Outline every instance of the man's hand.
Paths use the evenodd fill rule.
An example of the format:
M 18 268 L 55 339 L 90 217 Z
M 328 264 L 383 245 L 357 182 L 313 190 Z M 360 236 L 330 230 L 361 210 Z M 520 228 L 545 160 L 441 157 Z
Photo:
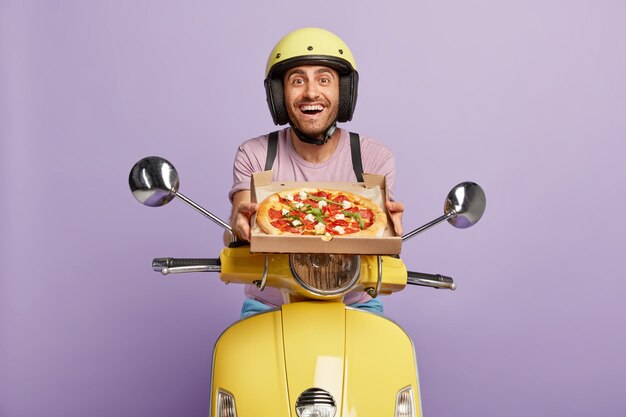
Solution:
M 257 211 L 258 205 L 250 201 L 250 190 L 243 190 L 234 194 L 232 204 L 233 204 L 231 218 L 231 225 L 239 239 L 249 241 L 251 228 L 250 223 L 251 216 Z M 225 243 L 227 239 L 225 235 Z
M 234 228 L 237 235 L 241 238 L 245 240 L 250 241 L 250 233 L 251 229 L 250 220 L 252 215 L 256 212 L 258 208 L 258 204 L 250 202 L 241 202 L 237 208 L 234 219 Z
M 394 227 L 395 232 L 397 236 L 402 236 L 402 217 L 404 209 L 404 205 L 402 203 L 393 201 L 386 201 L 386 207 L 388 211 Z

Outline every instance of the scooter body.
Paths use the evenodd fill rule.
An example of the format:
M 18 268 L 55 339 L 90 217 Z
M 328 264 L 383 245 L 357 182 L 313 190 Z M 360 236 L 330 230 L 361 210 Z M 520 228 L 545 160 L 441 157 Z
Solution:
M 294 417 L 298 415 L 316 416 L 312 410 L 326 406 L 336 413 L 328 416 L 387 416 L 421 417 L 417 370 L 412 342 L 405 332 L 394 322 L 376 314 L 345 306 L 338 295 L 326 296 L 312 293 L 295 284 L 286 254 L 269 256 L 250 254 L 246 247 L 224 249 L 221 256 L 221 279 L 226 282 L 253 283 L 262 275 L 266 276 L 266 285 L 283 288 L 290 302 L 270 311 L 257 314 L 236 322 L 221 335 L 215 346 L 213 362 L 211 416 L 257 416 Z M 403 289 L 407 281 L 407 271 L 401 259 L 384 256 L 381 260 L 381 276 L 380 291 L 387 294 Z M 372 288 L 377 284 L 378 258 L 374 256 L 363 256 L 360 263 L 359 279 L 354 288 Z M 296 414 L 298 409 L 307 407 L 311 414 Z
M 164 274 L 180 272 L 218 272 L 225 283 L 253 284 L 262 290 L 267 287 L 279 288 L 283 294 L 285 305 L 239 320 L 223 332 L 214 348 L 210 412 L 213 417 L 420 417 L 422 413 L 414 348 L 408 335 L 393 321 L 376 314 L 346 306 L 342 298 L 349 292 L 364 291 L 374 298 L 400 291 L 408 284 L 439 288 L 456 289 L 450 277 L 408 271 L 399 257 L 344 255 L 316 254 L 251 254 L 248 246 L 238 241 L 230 226 L 180 193 L 178 175 L 173 166 L 163 158 L 151 157 L 140 160 L 131 171 L 129 181 L 133 194 L 142 204 L 154 207 L 164 205 L 177 197 L 228 231 L 232 242 L 223 249 L 220 258 L 198 259 L 156 258 L 152 268 Z M 486 203 L 484 192 L 477 184 L 467 182 L 456 185 L 448 195 L 444 207 L 444 215 L 403 236 L 403 242 L 445 220 L 457 228 L 468 228 L 482 217 Z

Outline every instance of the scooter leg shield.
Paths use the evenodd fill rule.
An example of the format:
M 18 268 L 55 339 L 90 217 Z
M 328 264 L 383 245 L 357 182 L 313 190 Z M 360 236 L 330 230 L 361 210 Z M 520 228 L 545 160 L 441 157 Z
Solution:
M 279 310 L 256 315 L 236 323 L 224 332 L 215 347 L 212 389 L 212 415 L 219 416 L 216 412 L 216 398 L 220 390 L 232 396 L 238 417 L 262 416 L 281 417 L 295 417 L 298 398 L 306 391 L 313 388 L 324 391 L 331 396 L 337 409 L 334 417 L 349 416 L 370 417 L 394 416 L 398 391 L 411 386 L 415 397 L 415 417 L 420 416 L 419 396 L 413 346 L 407 335 L 393 322 L 377 315 L 346 307 L 340 303 L 316 302 L 301 302 L 285 305 Z
M 254 416 L 291 417 L 288 399 L 282 333 L 282 317 L 280 309 L 251 316 L 236 323 L 224 331 L 215 346 L 213 358 L 213 369 L 211 393 L 211 416 L 219 417 L 231 415 L 217 410 L 218 396 L 221 391 L 232 395 L 238 417 Z
M 408 413 L 400 415 L 413 415 L 417 417 L 422 416 L 417 369 L 413 344 L 408 335 L 394 322 L 378 315 L 355 309 L 346 308 L 346 364 L 342 416 L 376 417 L 385 416 L 394 416 L 399 392 L 410 387 L 413 397 L 412 414 Z

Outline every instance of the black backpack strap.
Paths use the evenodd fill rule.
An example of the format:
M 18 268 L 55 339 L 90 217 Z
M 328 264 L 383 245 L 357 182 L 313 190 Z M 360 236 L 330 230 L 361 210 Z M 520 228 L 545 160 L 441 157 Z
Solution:
M 278 137 L 278 131 L 274 131 L 269 134 L 268 141 L 268 147 L 265 166 L 265 170 L 267 171 L 272 169 L 275 158 L 277 153 Z
M 350 132 L 350 142 L 353 168 L 358 183 L 364 181 L 363 174 L 363 170 L 361 153 L 360 138 L 359 134 Z M 268 147 L 265 166 L 265 170 L 271 170 L 277 153 L 278 141 L 278 131 L 274 131 L 269 134 L 268 139 Z
M 350 132 L 350 138 L 351 150 L 353 169 L 355 173 L 358 182 L 363 182 L 363 170 L 361 152 L 360 139 L 359 134 Z

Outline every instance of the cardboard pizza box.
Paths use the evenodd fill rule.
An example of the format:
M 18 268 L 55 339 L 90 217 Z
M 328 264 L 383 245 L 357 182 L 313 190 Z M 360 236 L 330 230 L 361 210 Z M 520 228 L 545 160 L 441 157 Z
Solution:
M 400 254 L 402 242 L 401 237 L 396 235 L 384 204 L 386 200 L 386 185 L 384 176 L 375 174 L 364 174 L 364 183 L 350 183 L 328 182 L 323 183 L 301 182 L 272 182 L 272 170 L 253 174 L 251 186 L 251 197 L 253 202 L 261 202 L 268 196 L 276 192 L 303 187 L 334 190 L 347 191 L 369 198 L 379 205 L 387 214 L 387 226 L 382 237 L 335 236 L 330 241 L 319 236 L 267 235 L 256 223 L 256 216 L 252 218 L 251 227 L 250 251 L 254 253 L 330 253 L 376 255 L 393 255 Z

